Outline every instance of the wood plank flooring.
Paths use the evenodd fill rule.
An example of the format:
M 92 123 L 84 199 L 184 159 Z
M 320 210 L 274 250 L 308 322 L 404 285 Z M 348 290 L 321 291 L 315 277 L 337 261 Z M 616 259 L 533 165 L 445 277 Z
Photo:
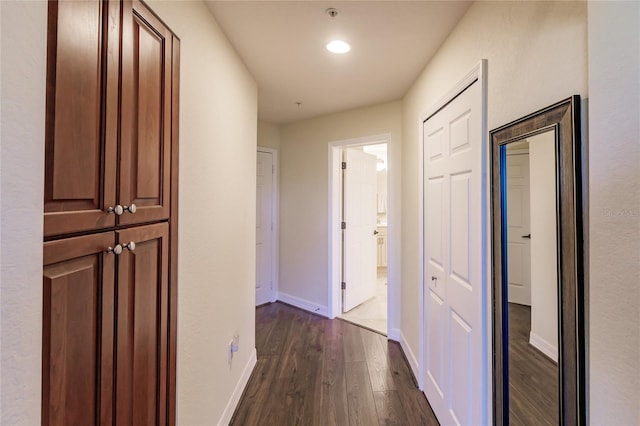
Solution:
M 258 361 L 249 383 L 231 421 L 231 425 L 339 425 L 439 425 L 423 393 L 418 389 L 398 343 L 387 341 L 384 336 L 338 319 L 329 320 L 281 303 L 277 302 L 256 308 L 256 345 Z
M 559 425 L 558 384 L 558 369 L 555 363 L 529 344 L 529 335 L 531 328 L 531 307 L 509 303 L 509 401 L 510 425 Z

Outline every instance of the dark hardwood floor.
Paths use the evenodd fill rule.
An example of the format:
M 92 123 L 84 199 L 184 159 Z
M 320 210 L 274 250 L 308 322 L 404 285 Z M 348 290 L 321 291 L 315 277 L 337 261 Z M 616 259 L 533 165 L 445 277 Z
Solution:
M 438 425 L 437 421 L 423 393 L 418 389 L 398 343 L 387 341 L 384 336 L 338 319 L 329 320 L 281 303 L 276 302 L 256 308 L 256 332 L 257 364 L 232 420 L 231 425 L 340 425 Z
M 559 412 L 558 399 L 558 369 L 555 363 L 529 344 L 529 336 L 531 328 L 531 307 L 509 303 L 509 399 L 510 425 L 557 425 Z

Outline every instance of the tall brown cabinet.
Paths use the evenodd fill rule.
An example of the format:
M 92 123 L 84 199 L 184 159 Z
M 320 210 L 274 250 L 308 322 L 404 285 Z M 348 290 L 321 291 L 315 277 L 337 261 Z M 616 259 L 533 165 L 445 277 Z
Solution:
M 42 425 L 175 425 L 175 403 L 177 239 L 179 40 L 144 4 L 137 1 L 49 1 L 44 208 Z

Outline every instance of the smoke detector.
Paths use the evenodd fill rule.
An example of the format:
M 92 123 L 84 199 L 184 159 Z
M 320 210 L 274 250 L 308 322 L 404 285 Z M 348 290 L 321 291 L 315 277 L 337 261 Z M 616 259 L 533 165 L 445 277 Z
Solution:
M 325 12 L 332 18 L 334 18 L 338 16 L 339 12 L 339 10 L 334 8 L 327 8 Z

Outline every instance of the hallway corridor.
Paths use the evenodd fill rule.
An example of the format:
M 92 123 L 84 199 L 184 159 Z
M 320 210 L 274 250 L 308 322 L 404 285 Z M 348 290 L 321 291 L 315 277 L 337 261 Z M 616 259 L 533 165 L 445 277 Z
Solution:
M 278 302 L 256 308 L 256 332 L 257 364 L 232 420 L 231 425 L 346 425 L 367 424 L 438 425 L 437 421 L 423 393 L 417 389 L 408 365 L 397 343 L 387 341 L 385 337 L 339 319 L 329 320 Z

